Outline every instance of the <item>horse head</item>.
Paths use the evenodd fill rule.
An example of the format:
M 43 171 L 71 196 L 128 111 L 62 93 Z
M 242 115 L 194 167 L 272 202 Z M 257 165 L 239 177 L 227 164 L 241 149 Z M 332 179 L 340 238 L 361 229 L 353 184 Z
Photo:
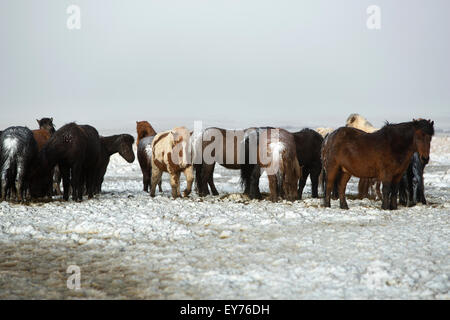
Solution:
M 53 122 L 53 118 L 43 118 L 39 120 L 37 118 L 36 121 L 38 122 L 39 128 L 47 131 L 51 134 L 55 133 L 56 130 L 54 125 Z
M 429 163 L 430 148 L 432 137 L 434 134 L 434 121 L 421 119 L 413 119 L 414 135 L 414 142 L 416 150 L 419 153 L 421 161 L 425 164 Z
M 379 129 L 374 128 L 370 122 L 362 116 L 358 114 L 351 114 L 348 118 L 346 122 L 346 126 L 348 127 L 352 127 L 370 133 L 377 131 Z
M 190 144 L 190 140 L 191 136 L 189 131 L 184 127 L 178 127 L 171 130 L 169 134 L 172 148 L 172 161 L 181 167 L 185 167 L 191 163 L 191 153 L 192 149 Z
M 118 150 L 119 154 L 129 163 L 133 163 L 135 159 L 135 155 L 133 149 L 134 138 L 130 135 L 126 134 L 122 134 L 124 135 L 120 135 L 119 139 Z

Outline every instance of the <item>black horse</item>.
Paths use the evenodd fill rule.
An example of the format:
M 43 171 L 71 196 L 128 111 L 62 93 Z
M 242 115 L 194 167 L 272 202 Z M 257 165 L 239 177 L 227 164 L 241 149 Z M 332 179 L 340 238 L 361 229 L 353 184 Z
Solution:
M 101 193 L 101 189 L 104 178 L 110 159 L 112 155 L 118 152 L 128 163 L 133 163 L 135 159 L 135 155 L 133 149 L 134 137 L 128 134 L 119 134 L 121 135 L 116 135 L 105 137 L 100 138 L 101 147 L 99 159 L 97 166 L 96 173 L 96 177 L 95 188 L 94 192 L 98 194 Z
M 408 167 L 399 184 L 399 200 L 400 204 L 410 207 L 415 206 L 419 202 L 427 204 L 424 192 L 424 180 L 423 175 L 425 166 L 426 166 L 428 161 L 422 161 L 418 153 L 416 151 L 413 155 L 410 163 Z
M 302 200 L 302 195 L 308 176 L 310 175 L 312 194 L 313 199 L 318 197 L 318 190 L 319 178 L 322 168 L 321 153 L 321 149 L 323 141 L 323 137 L 316 131 L 306 128 L 298 132 L 293 133 L 296 145 L 296 151 L 299 164 L 302 168 L 302 176 L 299 182 L 298 193 L 298 199 Z
M 38 147 L 31 130 L 25 127 L 9 127 L 0 134 L 0 162 L 1 198 L 2 202 L 7 198 L 11 199 L 14 193 L 14 199 L 18 201 L 22 201 L 30 198 L 30 177 L 32 168 L 35 164 L 38 152 Z
M 62 176 L 64 193 L 62 198 L 67 201 L 69 198 L 69 186 L 72 186 L 72 199 L 77 202 L 82 200 L 84 186 L 86 186 L 88 197 L 92 198 L 94 193 L 96 177 L 96 171 L 101 149 L 100 139 L 97 131 L 94 127 L 87 125 L 78 125 L 75 123 L 70 123 L 65 125 L 55 132 L 44 147 L 39 154 L 40 172 L 34 176 L 37 181 L 35 184 L 35 196 L 45 196 L 51 187 L 52 181 L 52 169 L 58 164 Z

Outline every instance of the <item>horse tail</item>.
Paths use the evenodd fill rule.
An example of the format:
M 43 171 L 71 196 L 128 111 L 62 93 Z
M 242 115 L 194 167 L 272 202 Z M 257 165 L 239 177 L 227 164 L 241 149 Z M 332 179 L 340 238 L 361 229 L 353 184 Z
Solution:
M 320 174 L 319 177 L 319 184 L 321 188 L 323 194 L 325 195 L 326 189 L 326 180 L 327 182 L 326 172 L 324 167 L 323 166 Z

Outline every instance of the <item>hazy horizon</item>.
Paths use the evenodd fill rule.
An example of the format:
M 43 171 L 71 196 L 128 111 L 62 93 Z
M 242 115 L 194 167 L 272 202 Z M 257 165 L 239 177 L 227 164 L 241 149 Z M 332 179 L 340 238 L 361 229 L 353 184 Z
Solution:
M 429 2 L 419 0 L 377 1 L 353 0 L 340 1 L 322 0 L 306 2 L 286 0 L 212 0 L 133 1 L 102 0 L 44 1 L 7 0 L 0 3 L 0 38 L 2 45 L 0 56 L 0 130 L 12 125 L 25 125 L 36 128 L 36 118 L 53 117 L 57 128 L 70 121 L 93 124 L 102 132 L 133 132 L 136 120 L 148 120 L 158 131 L 182 125 L 192 128 L 194 120 L 202 120 L 205 126 L 240 128 L 256 125 L 303 127 L 336 127 L 344 124 L 350 113 L 361 113 L 376 127 L 382 126 L 384 121 L 401 122 L 420 117 L 433 119 L 439 129 L 450 129 L 450 67 L 448 61 L 450 54 L 450 2 L 444 0 Z M 81 7 L 81 30 L 68 30 L 66 9 L 71 3 Z M 368 6 L 373 4 L 381 7 L 381 30 L 369 30 L 366 26 Z

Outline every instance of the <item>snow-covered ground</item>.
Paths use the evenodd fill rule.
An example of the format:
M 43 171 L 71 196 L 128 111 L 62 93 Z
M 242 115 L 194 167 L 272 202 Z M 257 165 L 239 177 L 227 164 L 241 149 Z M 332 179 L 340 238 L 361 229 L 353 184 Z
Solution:
M 349 200 L 350 211 L 339 210 L 337 201 L 333 201 L 331 209 L 321 208 L 321 199 L 311 199 L 308 182 L 304 201 L 292 203 L 273 203 L 266 201 L 249 201 L 241 197 L 238 172 L 216 166 L 215 181 L 221 196 L 201 199 L 195 193 L 188 199 L 171 200 L 167 174 L 163 183 L 164 193 L 152 199 L 142 191 L 141 173 L 137 161 L 131 165 L 118 156 L 114 156 L 109 167 L 101 196 L 81 203 L 55 201 L 26 205 L 0 203 L 0 299 L 31 298 L 41 299 L 82 298 L 209 299 L 449 299 L 450 249 L 450 137 L 437 135 L 432 142 L 431 162 L 426 169 L 425 180 L 428 205 L 389 211 L 380 210 L 381 203 L 367 200 Z M 67 289 L 67 267 L 75 264 L 81 269 L 81 290 Z M 346 192 L 356 195 L 356 179 L 352 179 Z M 268 192 L 267 179 L 261 178 L 261 189 Z

